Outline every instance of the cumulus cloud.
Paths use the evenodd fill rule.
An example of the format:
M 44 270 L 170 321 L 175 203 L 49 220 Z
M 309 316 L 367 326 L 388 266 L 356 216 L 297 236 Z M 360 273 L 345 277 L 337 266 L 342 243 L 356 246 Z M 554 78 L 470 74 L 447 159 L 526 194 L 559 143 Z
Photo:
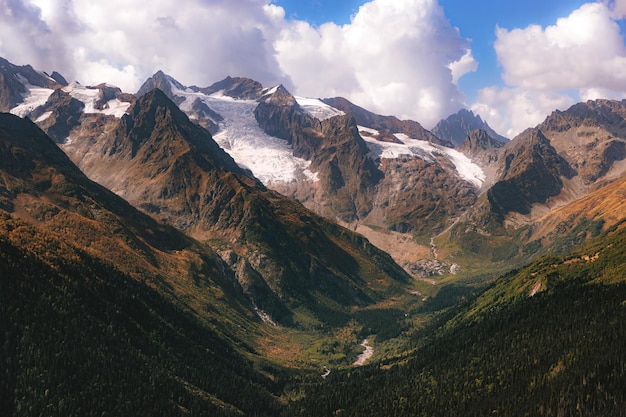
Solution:
M 616 20 L 626 13 L 626 0 L 611 2 L 586 3 L 568 16 L 558 19 L 555 24 L 544 28 L 536 25 L 510 30 L 496 28 L 496 41 L 494 46 L 503 71 L 502 76 L 507 88 L 490 88 L 480 91 L 477 102 L 472 106 L 477 109 L 484 109 L 486 118 L 491 125 L 496 126 L 511 136 L 542 121 L 549 113 L 557 108 L 563 110 L 575 102 L 599 98 L 622 98 L 626 96 L 626 48 Z
M 466 74 L 470 72 L 475 72 L 478 67 L 478 62 L 474 58 L 472 54 L 471 50 L 468 49 L 464 55 L 460 59 L 449 64 L 448 66 L 452 73 L 453 84 L 457 84 L 459 79 Z
M 160 69 L 189 84 L 207 85 L 230 75 L 251 77 L 268 84 L 288 81 L 288 77 L 281 73 L 274 53 L 271 27 L 273 23 L 265 12 L 266 0 L 241 0 L 237 2 L 222 0 L 188 0 L 182 7 L 180 2 L 172 0 L 154 0 L 147 7 L 145 2 L 122 0 L 93 1 L 85 0 L 0 0 L 0 39 L 12 41 L 0 43 L 0 55 L 18 64 L 31 64 L 41 70 L 57 70 L 70 79 L 75 79 L 85 84 L 109 82 L 134 92 L 146 78 Z
M 604 4 L 612 11 L 613 18 L 617 19 L 621 19 L 626 17 L 626 0 L 604 0 Z
M 77 80 L 84 84 L 107 82 L 117 85 L 127 91 L 136 91 L 145 79 L 160 69 L 172 75 L 184 84 L 204 86 L 230 75 L 254 78 L 267 86 L 282 83 L 295 94 L 319 97 L 343 96 L 373 111 L 416 119 L 428 126 L 460 108 L 465 100 L 455 84 L 458 78 L 475 67 L 469 44 L 448 21 L 436 0 L 374 0 L 361 6 L 348 25 L 340 26 L 330 23 L 315 28 L 306 22 L 286 19 L 284 10 L 269 0 L 188 0 L 183 3 L 175 0 L 153 0 L 148 7 L 145 2 L 125 0 L 0 0 L 0 55 L 17 64 L 28 64 L 45 71 L 57 70 L 70 80 Z
M 575 103 L 574 99 L 568 95 L 557 92 L 535 90 L 520 88 L 503 88 L 491 87 L 480 90 L 477 100 L 470 108 L 486 120 L 493 129 L 511 139 L 524 130 L 539 124 L 555 109 L 566 109 Z
M 58 64 L 64 56 L 65 49 L 62 43 L 43 19 L 39 8 L 32 4 L 18 0 L 0 0 L 0 51 L 5 58 L 18 57 L 22 64 L 30 64 L 36 67 L 47 63 Z
M 544 29 L 536 25 L 510 31 L 498 28 L 496 32 L 497 39 L 495 45 L 499 60 L 504 69 L 503 77 L 508 84 L 537 89 L 554 89 L 591 88 L 624 89 L 626 85 L 626 73 L 622 70 L 626 64 L 626 50 L 619 26 L 612 17 L 611 11 L 603 3 L 588 3 L 571 13 L 568 17 L 559 19 L 555 24 Z
M 375 0 L 361 6 L 348 25 L 339 26 L 331 22 L 315 28 L 303 21 L 287 22 L 275 44 L 278 61 L 283 71 L 291 76 L 299 95 L 334 95 L 343 96 L 370 110 L 417 120 L 429 127 L 464 105 L 464 97 L 455 84 L 456 80 L 473 67 L 469 41 L 461 37 L 458 30 L 450 25 L 438 3 L 433 0 Z

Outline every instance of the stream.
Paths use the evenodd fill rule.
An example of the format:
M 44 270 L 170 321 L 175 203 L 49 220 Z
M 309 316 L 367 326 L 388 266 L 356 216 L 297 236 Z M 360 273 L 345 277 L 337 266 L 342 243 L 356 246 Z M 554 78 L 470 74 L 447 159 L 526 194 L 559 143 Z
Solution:
M 374 352 L 374 348 L 368 344 L 368 340 L 366 339 L 365 338 L 361 344 L 365 349 L 364 352 L 359 355 L 357 359 L 353 364 L 353 365 L 357 366 L 361 366 L 364 365 L 367 360 L 371 358 Z

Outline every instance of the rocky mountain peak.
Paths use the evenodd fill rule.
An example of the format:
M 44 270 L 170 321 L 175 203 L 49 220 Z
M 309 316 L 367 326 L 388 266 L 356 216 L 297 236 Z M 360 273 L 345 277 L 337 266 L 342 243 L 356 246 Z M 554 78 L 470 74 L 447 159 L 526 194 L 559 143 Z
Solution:
M 555 147 L 579 173 L 585 185 L 590 185 L 607 176 L 612 177 L 620 176 L 625 169 L 614 163 L 626 159 L 626 100 L 595 100 L 576 104 L 565 111 L 555 111 L 538 127 L 548 136 Z
M 626 100 L 619 101 L 613 100 L 600 99 L 575 104 L 565 111 L 556 110 L 538 127 L 547 132 L 562 132 L 582 126 L 591 127 L 600 127 L 609 132 L 622 137 L 626 136 L 626 125 L 624 121 L 626 118 Z
M 38 122 L 40 127 L 57 143 L 61 143 L 65 142 L 73 128 L 80 125 L 83 112 L 85 107 L 84 103 L 71 96 L 68 92 L 63 91 L 63 89 L 56 89 L 48 98 L 45 104 L 35 109 L 29 116 L 34 120 L 39 120 L 46 112 L 50 115 L 42 121 Z
M 164 152 L 163 157 L 168 155 L 175 156 L 174 150 L 181 146 L 185 148 L 194 147 L 211 156 L 216 164 L 226 169 L 236 172 L 243 173 L 243 171 L 226 152 L 217 145 L 208 131 L 193 123 L 189 119 L 167 96 L 164 92 L 158 89 L 153 90 L 141 96 L 129 109 L 127 115 L 123 116 L 115 136 L 115 143 L 109 152 L 130 151 L 131 157 L 135 157 L 139 151 L 147 152 L 142 158 L 150 158 L 157 149 Z
M 271 105 L 285 107 L 295 107 L 300 108 L 294 96 L 281 84 L 272 89 L 266 90 L 263 95 L 260 99 L 264 102 Z
M 69 84 L 65 78 L 61 74 L 56 71 L 53 71 L 51 75 L 50 73 L 50 77 L 56 81 L 59 84 L 63 86 L 67 86 Z
M 221 91 L 223 95 L 237 99 L 250 100 L 254 100 L 259 98 L 263 91 L 263 87 L 261 83 L 251 79 L 243 77 L 233 77 L 227 76 L 226 78 L 213 84 L 210 86 L 205 88 L 191 87 L 194 91 L 198 91 L 208 95 L 214 94 Z
M 487 132 L 489 136 L 497 141 L 504 143 L 508 142 L 508 139 L 494 131 L 479 115 L 475 115 L 471 110 L 465 109 L 461 109 L 456 113 L 441 121 L 432 129 L 432 133 L 442 140 L 451 142 L 456 146 L 460 145 L 471 132 L 477 129 L 481 129 Z
M 159 70 L 151 77 L 144 82 L 135 95 L 137 97 L 141 97 L 146 94 L 155 89 L 158 89 L 165 93 L 169 99 L 173 101 L 178 105 L 180 104 L 181 100 L 179 97 L 175 96 L 172 90 L 172 85 L 179 89 L 184 90 L 186 87 L 172 77 Z

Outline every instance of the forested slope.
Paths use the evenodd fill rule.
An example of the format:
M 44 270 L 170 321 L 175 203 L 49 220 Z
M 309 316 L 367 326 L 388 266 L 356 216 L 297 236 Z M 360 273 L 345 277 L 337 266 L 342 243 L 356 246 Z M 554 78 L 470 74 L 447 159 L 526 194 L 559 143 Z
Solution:
M 626 416 L 626 368 L 626 285 L 625 281 L 626 249 L 626 231 L 622 225 L 570 255 L 561 257 L 550 256 L 501 278 L 480 296 L 460 309 L 457 315 L 439 328 L 433 329 L 419 348 L 403 360 L 333 375 L 326 380 L 312 383 L 304 390 L 305 394 L 291 404 L 290 415 L 315 416 L 336 415 L 340 410 L 342 416 L 484 416 L 488 415 L 509 416 Z
M 95 257 L 47 232 L 12 218 L 0 213 L 0 363 L 0 411 L 5 416 L 103 416 L 155 416 L 209 415 L 220 416 L 251 415 L 275 415 L 278 403 L 270 392 L 273 384 L 253 370 L 251 363 L 235 352 L 231 346 L 192 315 L 177 307 L 170 300 L 124 273 L 111 264 Z

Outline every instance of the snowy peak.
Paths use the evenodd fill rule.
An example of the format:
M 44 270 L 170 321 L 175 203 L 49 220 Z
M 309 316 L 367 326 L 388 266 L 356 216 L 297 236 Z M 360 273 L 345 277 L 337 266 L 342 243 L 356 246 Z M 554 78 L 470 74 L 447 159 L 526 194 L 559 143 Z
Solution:
M 53 90 L 63 86 L 43 72 L 35 71 L 30 65 L 22 66 L 17 66 L 11 63 L 4 58 L 0 58 L 0 112 L 11 112 L 22 117 L 26 115 L 40 104 L 46 100 Z M 17 106 L 21 106 L 19 110 L 13 111 Z
M 0 73 L 5 77 L 8 75 L 18 80 L 21 84 L 26 85 L 26 84 L 43 88 L 57 88 L 60 84 L 55 79 L 46 74 L 46 73 L 34 70 L 32 66 L 28 65 L 22 66 L 16 66 L 0 56 Z
M 275 106 L 286 107 L 299 107 L 295 97 L 281 84 L 266 91 L 260 99 L 262 101 L 267 104 Z
M 314 178 L 314 174 L 308 171 L 309 161 L 294 157 L 292 149 L 286 141 L 266 134 L 255 120 L 254 111 L 259 103 L 255 100 L 235 98 L 224 93 L 228 91 L 233 94 L 231 87 L 237 85 L 243 88 L 243 85 L 252 86 L 259 84 L 255 82 L 248 82 L 243 79 L 229 78 L 206 88 L 178 86 L 172 82 L 169 87 L 173 100 L 192 122 L 208 129 L 214 136 L 215 141 L 229 154 L 233 157 L 242 168 L 248 169 L 265 184 L 280 182 L 291 182 L 300 179 Z
M 132 95 L 123 93 L 119 88 L 105 84 L 101 84 L 95 87 L 85 87 L 76 82 L 68 84 L 64 77 L 56 72 L 51 76 L 43 72 L 36 71 L 30 66 L 17 66 L 0 57 L 0 111 L 12 113 L 21 117 L 28 117 L 40 123 L 45 121 L 56 112 L 56 116 L 64 119 L 62 124 L 66 126 L 77 125 L 77 121 L 81 114 L 99 113 L 121 117 L 134 99 Z M 71 109 L 56 111 L 64 106 L 71 106 Z M 62 140 L 52 132 L 51 136 L 56 140 Z M 66 97 L 70 97 L 83 104 L 72 102 Z M 73 120 L 67 119 L 71 116 Z
M 296 96 L 295 98 L 297 102 L 301 109 L 312 117 L 319 120 L 323 120 L 331 118 L 337 116 L 345 115 L 344 112 L 329 105 L 323 102 L 322 100 L 314 98 L 308 98 Z
M 63 91 L 69 94 L 74 98 L 80 101 L 84 104 L 84 113 L 101 113 L 107 115 L 112 115 L 118 118 L 124 115 L 134 100 L 134 96 L 122 92 L 120 88 L 106 84 L 100 84 L 96 86 L 82 86 L 78 83 L 74 82 L 63 88 Z

